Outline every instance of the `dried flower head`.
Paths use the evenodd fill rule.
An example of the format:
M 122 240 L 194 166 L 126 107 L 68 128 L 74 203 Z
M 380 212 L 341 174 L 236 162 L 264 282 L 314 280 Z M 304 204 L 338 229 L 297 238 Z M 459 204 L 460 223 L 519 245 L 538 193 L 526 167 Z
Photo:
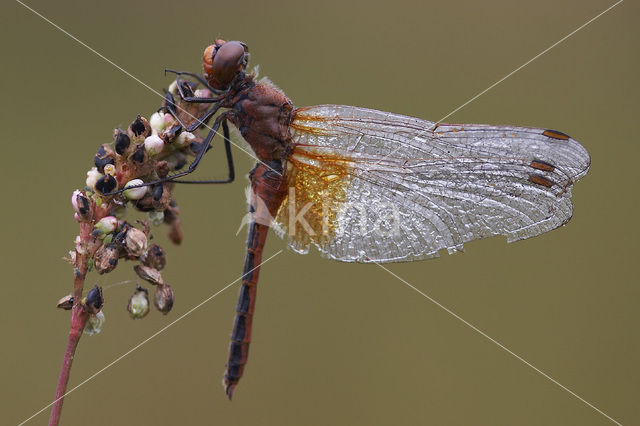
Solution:
M 141 256 L 145 252 L 147 248 L 147 237 L 145 233 L 141 230 L 137 228 L 132 227 L 128 229 L 126 234 L 125 247 L 129 255 L 136 258 Z
M 102 293 L 102 288 L 96 285 L 89 291 L 84 301 L 85 310 L 89 313 L 94 315 L 98 313 L 102 308 L 104 301 Z
M 57 308 L 65 310 L 71 310 L 73 306 L 74 300 L 74 298 L 72 294 L 70 294 L 63 297 L 59 300 L 57 304 Z
M 120 248 L 116 243 L 111 243 L 106 245 L 102 245 L 96 252 L 94 256 L 94 264 L 97 272 L 100 274 L 111 272 L 117 265 L 120 254 Z
M 72 196 L 72 205 L 79 221 L 90 221 L 92 218 L 92 211 L 90 202 L 87 196 L 83 192 L 76 190 Z
M 158 310 L 164 314 L 166 314 L 172 309 L 174 302 L 174 294 L 173 290 L 169 284 L 161 284 L 156 286 L 154 297 L 154 305 Z
M 163 280 L 161 274 L 157 269 L 150 267 L 142 265 L 135 265 L 134 269 L 137 275 L 142 279 L 151 283 L 151 284 L 158 285 L 163 283 Z
M 154 244 L 150 246 L 144 255 L 141 259 L 143 263 L 147 266 L 155 269 L 159 271 L 164 269 L 167 260 L 165 251 L 158 244 Z

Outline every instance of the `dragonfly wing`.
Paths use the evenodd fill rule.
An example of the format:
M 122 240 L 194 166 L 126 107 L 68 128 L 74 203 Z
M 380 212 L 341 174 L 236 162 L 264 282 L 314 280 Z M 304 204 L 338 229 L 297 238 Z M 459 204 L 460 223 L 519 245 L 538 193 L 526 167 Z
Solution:
M 454 252 L 462 249 L 465 242 L 502 234 L 509 242 L 538 235 L 565 224 L 572 217 L 571 190 L 572 184 L 587 173 L 590 162 L 589 154 L 578 142 L 561 132 L 535 128 L 482 125 L 439 124 L 401 115 L 350 106 L 322 105 L 297 110 L 290 128 L 296 146 L 288 164 L 290 191 L 276 218 L 278 227 L 289 236 L 289 245 L 297 251 L 306 252 L 312 243 L 327 257 L 342 261 L 387 262 L 415 260 L 435 257 L 442 248 Z

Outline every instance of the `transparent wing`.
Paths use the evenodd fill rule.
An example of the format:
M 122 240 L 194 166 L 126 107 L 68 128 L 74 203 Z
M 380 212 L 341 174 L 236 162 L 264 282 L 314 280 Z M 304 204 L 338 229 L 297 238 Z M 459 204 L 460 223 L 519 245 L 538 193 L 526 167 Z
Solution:
M 391 113 L 341 105 L 322 105 L 297 110 L 291 128 L 293 140 L 297 144 L 288 164 L 289 196 L 277 215 L 276 228 L 287 234 L 291 248 L 305 253 L 313 243 L 324 256 L 342 261 L 385 262 L 416 260 L 437 256 L 441 249 L 451 252 L 462 250 L 464 242 L 504 234 L 509 242 L 538 235 L 565 224 L 572 217 L 571 190 L 572 184 L 587 173 L 590 162 L 589 154 L 579 143 L 563 133 L 551 130 L 508 126 L 440 124 Z

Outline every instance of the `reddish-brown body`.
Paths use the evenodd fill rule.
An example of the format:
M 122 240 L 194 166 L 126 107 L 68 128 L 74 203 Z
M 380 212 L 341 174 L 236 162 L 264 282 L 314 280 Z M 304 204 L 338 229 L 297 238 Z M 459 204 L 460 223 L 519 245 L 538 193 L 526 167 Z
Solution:
M 292 102 L 279 90 L 273 86 L 254 82 L 252 76 L 247 76 L 231 87 L 231 95 L 228 103 L 223 106 L 230 108 L 225 114 L 241 133 L 244 138 L 250 145 L 260 161 L 250 174 L 251 188 L 251 197 L 249 209 L 252 216 L 247 242 L 247 251 L 231 340 L 224 382 L 227 395 L 231 397 L 247 363 L 257 291 L 257 285 L 262 255 L 271 219 L 275 217 L 279 208 L 286 196 L 287 182 L 285 175 L 287 158 L 291 155 L 293 148 L 289 127 L 293 119 L 294 108 Z
M 275 216 L 287 193 L 286 181 L 280 160 L 273 160 L 267 163 L 259 163 L 250 174 L 251 186 L 251 195 L 249 209 L 252 216 L 247 241 L 247 251 L 235 319 L 232 333 L 227 366 L 224 377 L 224 383 L 227 395 L 231 398 L 235 387 L 241 377 L 248 358 L 249 345 L 251 340 L 252 322 L 254 312 L 260 266 L 262 259 L 262 254 L 269 228 L 269 219 Z
M 266 162 L 273 160 L 285 160 L 291 153 L 293 146 L 289 132 L 289 126 L 293 118 L 294 107 L 292 103 L 281 91 L 270 85 L 254 82 L 251 76 L 247 76 L 245 82 L 245 87 L 236 93 L 231 100 L 229 119 L 238 129 L 261 161 Z

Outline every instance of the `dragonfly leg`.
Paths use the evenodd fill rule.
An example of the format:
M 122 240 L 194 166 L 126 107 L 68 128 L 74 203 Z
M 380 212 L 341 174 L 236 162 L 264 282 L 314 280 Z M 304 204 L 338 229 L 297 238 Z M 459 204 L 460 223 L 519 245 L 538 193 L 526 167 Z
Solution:
M 272 161 L 267 164 L 259 163 L 250 174 L 252 194 L 249 209 L 252 218 L 250 222 L 247 243 L 247 250 L 232 335 L 223 383 L 227 395 L 231 400 L 234 390 L 242 375 L 247 362 L 252 329 L 252 323 L 255 307 L 258 280 L 264 247 L 271 222 L 286 195 L 286 180 L 284 176 L 282 161 Z
M 121 193 L 127 189 L 143 187 L 174 180 L 180 177 L 188 175 L 196 170 L 203 156 L 208 150 L 211 144 L 211 141 L 215 135 L 221 123 L 227 120 L 228 113 L 226 112 L 218 116 L 203 142 L 200 150 L 194 160 L 186 171 L 179 172 L 161 179 L 151 181 L 138 185 L 130 186 L 127 188 L 122 188 L 114 192 L 102 194 L 105 196 L 109 196 Z M 233 173 L 233 168 L 229 171 Z M 231 177 L 235 177 L 231 173 L 230 173 Z M 218 183 L 225 183 L 228 179 L 223 182 Z M 229 154 L 227 158 L 229 162 Z M 233 180 L 232 178 L 229 182 Z
M 222 123 L 224 138 L 225 154 L 226 154 L 228 170 L 228 175 L 227 179 L 215 180 L 181 180 L 175 179 L 172 181 L 176 183 L 193 184 L 211 184 L 230 183 L 234 181 L 235 177 L 235 171 L 231 148 L 229 131 L 228 125 L 225 119 Z

